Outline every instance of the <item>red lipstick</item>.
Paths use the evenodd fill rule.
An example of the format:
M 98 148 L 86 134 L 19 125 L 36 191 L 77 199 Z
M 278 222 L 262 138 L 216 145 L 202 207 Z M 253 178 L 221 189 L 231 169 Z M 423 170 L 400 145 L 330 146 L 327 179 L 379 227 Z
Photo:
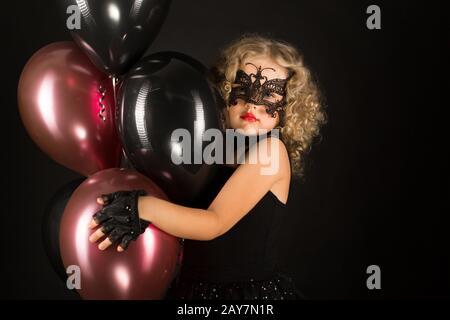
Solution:
M 248 112 L 247 112 L 242 115 L 241 114 L 241 119 L 244 119 L 246 121 L 253 122 L 257 121 L 257 118 L 252 113 Z

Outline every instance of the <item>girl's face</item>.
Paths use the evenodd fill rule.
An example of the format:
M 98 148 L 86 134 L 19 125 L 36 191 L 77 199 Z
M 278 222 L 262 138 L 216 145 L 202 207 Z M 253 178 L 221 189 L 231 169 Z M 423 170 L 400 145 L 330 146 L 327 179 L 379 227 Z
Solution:
M 241 98 L 236 99 L 237 104 L 228 106 L 226 115 L 226 119 L 228 127 L 234 129 L 240 133 L 246 135 L 254 135 L 258 134 L 258 129 L 263 129 L 269 131 L 276 127 L 280 121 L 278 112 L 275 113 L 275 117 L 266 112 L 266 105 L 258 105 L 245 101 Z M 288 75 L 288 70 L 280 65 L 270 58 L 266 56 L 247 58 L 239 68 L 248 75 L 252 74 L 256 75 L 258 71 L 257 68 L 261 68 L 261 74 L 264 78 L 261 82 L 261 86 L 267 81 L 274 79 L 286 79 Z M 276 103 L 284 97 L 276 93 L 272 93 L 262 98 L 266 101 Z M 251 81 L 255 82 L 255 77 L 251 75 Z M 233 87 L 240 86 L 233 83 Z

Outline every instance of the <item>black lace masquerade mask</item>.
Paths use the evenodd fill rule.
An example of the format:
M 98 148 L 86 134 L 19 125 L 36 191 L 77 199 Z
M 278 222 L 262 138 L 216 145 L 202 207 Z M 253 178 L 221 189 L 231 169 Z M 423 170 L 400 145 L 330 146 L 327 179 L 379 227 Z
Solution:
M 257 70 L 256 76 L 253 72 L 249 75 L 242 70 L 237 70 L 234 86 L 231 91 L 229 97 L 231 105 L 236 105 L 238 98 L 250 103 L 257 105 L 264 105 L 266 108 L 266 112 L 273 117 L 276 117 L 276 111 L 280 116 L 280 122 L 283 122 L 283 117 L 286 106 L 286 87 L 287 81 L 293 76 L 291 71 L 287 79 L 275 79 L 267 80 L 267 76 L 262 76 L 262 71 L 267 69 L 276 70 L 272 68 L 265 68 L 257 67 L 251 63 L 246 63 L 254 66 Z M 274 95 L 276 94 L 282 97 L 280 98 Z M 263 84 L 260 80 L 264 80 Z

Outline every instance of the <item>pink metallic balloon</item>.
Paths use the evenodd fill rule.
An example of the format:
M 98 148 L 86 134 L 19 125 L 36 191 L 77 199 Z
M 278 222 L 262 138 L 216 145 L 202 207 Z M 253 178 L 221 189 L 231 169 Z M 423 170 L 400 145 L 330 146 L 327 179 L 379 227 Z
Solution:
M 163 299 L 166 292 L 173 278 L 177 264 L 181 262 L 181 247 L 179 239 L 170 235 L 151 225 L 147 229 L 136 241 L 132 241 L 125 252 L 118 253 L 115 247 L 110 247 L 104 251 L 99 250 L 96 244 L 89 242 L 88 237 L 93 231 L 87 228 L 94 212 L 101 210 L 101 205 L 97 205 L 96 198 L 102 194 L 121 190 L 144 189 L 149 194 L 164 199 L 168 199 L 159 187 L 146 177 L 133 170 L 113 168 L 99 172 L 86 179 L 74 192 L 67 205 L 62 218 L 60 229 L 60 249 L 64 266 L 76 265 L 80 267 L 81 277 L 81 287 L 78 291 L 83 299 Z
M 89 175 L 101 170 L 118 166 L 120 159 L 121 145 L 115 128 L 114 117 L 114 95 L 111 80 L 97 69 L 76 45 L 71 42 L 57 42 L 46 46 L 35 53 L 26 64 L 21 75 L 18 88 L 18 102 L 20 114 L 24 125 L 31 137 L 42 150 L 57 162 L 83 175 Z

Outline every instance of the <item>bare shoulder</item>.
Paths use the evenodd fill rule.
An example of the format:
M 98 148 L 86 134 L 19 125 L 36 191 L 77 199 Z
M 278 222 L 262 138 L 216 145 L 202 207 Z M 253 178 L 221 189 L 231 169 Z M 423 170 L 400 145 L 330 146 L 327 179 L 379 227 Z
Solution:
M 291 176 L 291 165 L 287 148 L 285 144 L 282 140 L 277 137 L 269 137 L 267 138 L 270 142 L 271 148 L 271 150 L 276 150 L 274 151 L 278 154 L 280 170 L 281 177 L 286 179 L 289 183 Z
M 290 164 L 288 152 L 286 147 L 283 141 L 277 137 L 271 136 L 258 142 L 257 147 L 256 145 L 249 150 L 249 157 L 255 157 L 252 159 L 257 159 L 256 161 L 263 167 L 265 166 L 267 169 L 265 174 L 270 175 L 277 175 L 279 179 L 286 178 L 290 179 Z
M 268 145 L 270 145 L 271 149 L 276 148 L 273 150 L 276 150 L 281 156 L 286 157 L 288 156 L 288 152 L 286 147 L 283 141 L 277 137 L 275 137 L 271 136 L 266 138 Z

